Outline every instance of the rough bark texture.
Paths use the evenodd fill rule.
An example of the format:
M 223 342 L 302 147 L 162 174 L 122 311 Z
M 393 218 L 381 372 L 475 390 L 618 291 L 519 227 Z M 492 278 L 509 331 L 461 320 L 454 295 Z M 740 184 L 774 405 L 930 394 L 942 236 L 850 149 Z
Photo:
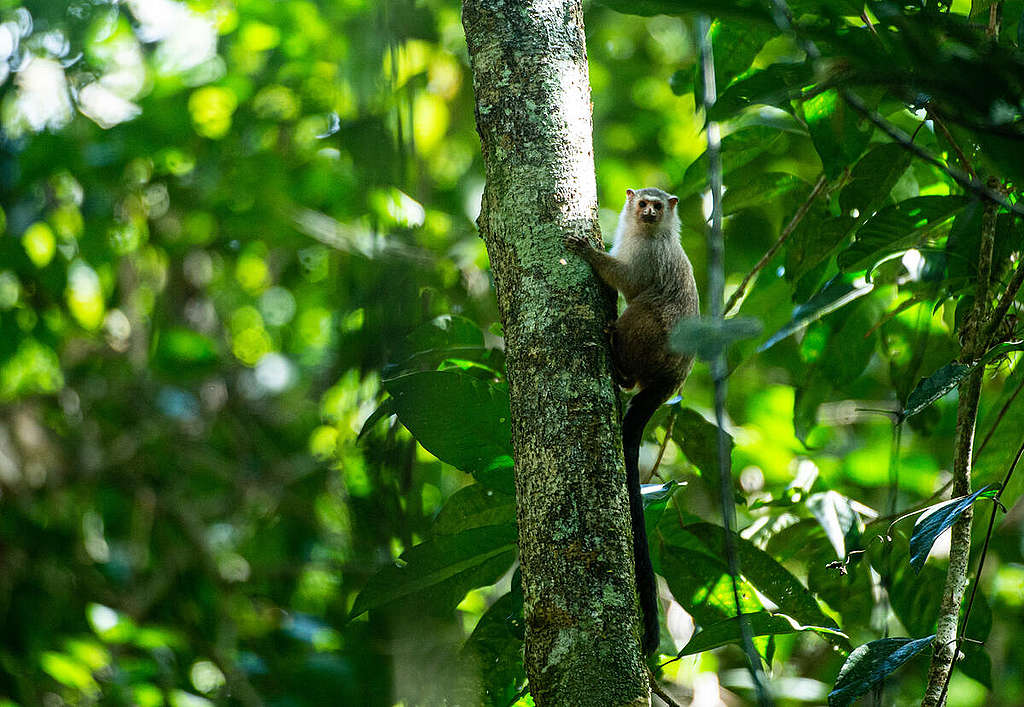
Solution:
M 621 449 L 617 397 L 611 378 L 605 326 L 614 315 L 614 300 L 599 285 L 589 266 L 566 250 L 562 241 L 567 234 L 582 234 L 600 242 L 592 145 L 591 105 L 581 0 L 466 0 L 463 13 L 476 96 L 476 118 L 482 144 L 487 181 L 478 223 L 489 253 L 506 339 L 526 628 L 526 667 L 532 695 L 540 705 L 608 705 L 649 703 L 647 671 L 640 655 L 628 506 Z

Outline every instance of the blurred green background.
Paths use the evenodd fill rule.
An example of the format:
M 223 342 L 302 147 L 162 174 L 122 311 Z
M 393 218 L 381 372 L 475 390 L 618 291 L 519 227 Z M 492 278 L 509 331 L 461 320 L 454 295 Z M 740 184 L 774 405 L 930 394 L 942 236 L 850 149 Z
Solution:
M 514 586 L 509 560 L 485 586 L 460 592 L 455 612 L 424 611 L 430 593 L 408 594 L 349 620 L 357 595 L 376 573 L 431 534 L 437 512 L 474 478 L 428 452 L 385 410 L 356 438 L 380 402 L 390 365 L 407 361 L 427 328 L 478 327 L 490 379 L 501 378 L 500 332 L 486 253 L 474 227 L 483 181 L 460 6 L 453 0 L 265 0 L 0 2 L 0 705 L 368 705 L 514 702 L 523 687 L 514 626 L 491 664 L 461 647 L 487 609 Z M 838 549 L 814 514 L 829 493 L 854 500 L 864 520 L 923 503 L 948 480 L 956 401 L 931 407 L 902 430 L 898 493 L 890 490 L 893 423 L 868 408 L 894 409 L 917 381 L 956 355 L 952 307 L 913 306 L 892 279 L 839 314 L 755 357 L 752 343 L 736 354 L 728 405 L 744 534 L 807 580 L 856 645 L 879 636 L 887 621 L 897 635 L 925 635 L 936 605 L 941 559 L 918 577 L 898 573 L 895 617 L 875 603 L 866 564 L 840 580 L 821 569 Z M 610 237 L 626 187 L 659 186 L 682 194 L 683 243 L 706 283 L 700 169 L 686 173 L 706 144 L 690 86 L 694 57 L 691 20 L 680 17 L 632 17 L 589 4 L 586 15 L 602 225 Z M 774 112 L 752 119 L 758 152 L 727 175 L 727 279 L 735 288 L 806 197 L 823 166 L 806 129 Z M 988 704 L 1023 704 L 1024 549 L 1018 510 L 998 528 L 986 575 L 989 665 L 953 681 L 953 704 L 984 704 L 986 681 L 1000 687 Z M 772 640 L 773 683 L 782 704 L 821 703 L 843 657 L 813 634 L 789 634 Z M 697 694 L 729 686 L 743 694 L 742 655 L 733 646 L 672 663 L 665 676 Z M 778 261 L 759 280 L 741 310 L 777 330 L 825 274 L 793 294 Z M 680 445 L 670 442 L 660 469 L 662 478 L 692 481 L 677 497 L 688 513 L 715 519 L 715 492 Z M 917 164 L 897 176 L 892 198 L 951 193 L 938 170 Z M 706 366 L 699 365 L 684 390 L 684 404 L 710 418 L 711 390 Z M 674 603 L 668 609 L 668 653 L 685 645 L 694 622 Z M 919 700 L 924 674 L 903 672 L 887 703 Z M 988 378 L 982 420 L 994 420 L 1009 363 Z M 756 56 L 762 67 L 794 53 L 792 45 L 773 39 Z M 1003 448 L 990 473 L 1001 477 Z M 664 414 L 651 440 L 666 435 Z

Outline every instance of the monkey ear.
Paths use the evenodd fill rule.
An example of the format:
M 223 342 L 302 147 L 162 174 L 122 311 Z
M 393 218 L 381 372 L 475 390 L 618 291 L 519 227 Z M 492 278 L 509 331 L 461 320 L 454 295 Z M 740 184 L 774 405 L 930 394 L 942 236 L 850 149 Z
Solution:
M 670 195 L 668 199 L 668 205 L 670 209 L 674 209 L 678 202 L 678 196 Z
M 636 193 L 633 189 L 627 188 L 626 192 L 627 198 L 628 199 L 633 199 Z

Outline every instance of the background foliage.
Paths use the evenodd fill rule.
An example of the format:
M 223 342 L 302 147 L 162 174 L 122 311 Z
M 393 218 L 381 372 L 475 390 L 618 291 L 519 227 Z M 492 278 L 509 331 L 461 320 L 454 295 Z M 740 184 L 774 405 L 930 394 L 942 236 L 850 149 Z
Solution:
M 483 183 L 464 40 L 455 0 L 272 2 L 266 0 L 1 2 L 0 10 L 0 518 L 0 704 L 416 704 L 448 697 L 459 703 L 508 704 L 525 697 L 503 352 L 485 253 L 473 227 Z M 658 184 L 682 196 L 683 241 L 704 284 L 704 115 L 695 107 L 694 17 L 676 12 L 707 9 L 723 17 L 712 28 L 724 139 L 727 277 L 735 289 L 824 176 L 825 187 L 738 309 L 761 320 L 765 334 L 733 348 L 728 406 L 747 602 L 779 703 L 821 703 L 851 648 L 890 636 L 921 640 L 933 632 L 943 573 L 942 544 L 917 573 L 910 563 L 913 519 L 896 523 L 890 543 L 877 540 L 899 513 L 937 501 L 948 481 L 957 401 L 951 394 L 903 419 L 917 384 L 959 356 L 961 323 L 972 297 L 984 207 L 940 168 L 912 156 L 840 97 L 846 89 L 956 169 L 991 178 L 1013 203 L 1024 159 L 1019 139 L 1021 2 L 792 2 L 798 35 L 814 41 L 825 59 L 815 63 L 757 2 L 610 1 L 587 8 L 601 223 L 610 235 L 625 188 Z M 728 690 L 748 698 L 716 523 L 709 376 L 698 365 L 683 394 L 649 429 L 648 464 L 665 445 L 658 475 L 668 485 L 647 507 L 655 561 L 666 583 L 662 654 L 693 655 L 664 666 L 663 680 L 696 697 Z M 969 647 L 950 688 L 952 704 L 1020 705 L 1024 568 L 1019 475 L 1001 496 L 1011 513 L 998 524 L 968 634 L 985 646 Z M 1017 346 L 988 359 L 977 446 L 977 487 L 1002 480 L 1024 424 Z M 1024 231 L 1005 207 L 997 215 L 995 293 L 1011 278 Z M 927 650 L 887 679 L 883 704 L 913 702 L 922 692 Z M 998 340 L 1015 340 L 1013 320 Z

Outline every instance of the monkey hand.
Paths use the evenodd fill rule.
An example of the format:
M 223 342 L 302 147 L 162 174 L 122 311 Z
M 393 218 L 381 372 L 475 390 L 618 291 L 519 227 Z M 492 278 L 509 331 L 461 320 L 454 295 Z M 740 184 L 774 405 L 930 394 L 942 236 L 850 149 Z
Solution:
M 572 234 L 564 238 L 565 246 L 571 251 L 580 254 L 582 254 L 593 250 L 593 246 L 586 237 L 579 234 Z

